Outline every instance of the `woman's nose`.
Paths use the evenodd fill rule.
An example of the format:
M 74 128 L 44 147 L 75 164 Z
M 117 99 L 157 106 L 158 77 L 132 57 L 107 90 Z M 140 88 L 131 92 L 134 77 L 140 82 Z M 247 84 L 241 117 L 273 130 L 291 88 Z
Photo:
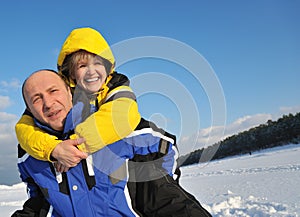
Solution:
M 88 69 L 87 74 L 91 74 L 90 75 L 95 73 L 95 66 L 94 68 L 93 64 L 89 64 L 91 65 L 88 65 Z

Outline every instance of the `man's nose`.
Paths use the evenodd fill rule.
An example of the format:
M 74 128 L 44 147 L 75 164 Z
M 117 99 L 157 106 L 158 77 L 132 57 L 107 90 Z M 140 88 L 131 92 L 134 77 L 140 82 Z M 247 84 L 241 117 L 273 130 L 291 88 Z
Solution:
M 43 101 L 44 109 L 48 110 L 52 106 L 54 101 L 53 101 L 52 97 L 48 96 L 44 96 L 43 99 Z

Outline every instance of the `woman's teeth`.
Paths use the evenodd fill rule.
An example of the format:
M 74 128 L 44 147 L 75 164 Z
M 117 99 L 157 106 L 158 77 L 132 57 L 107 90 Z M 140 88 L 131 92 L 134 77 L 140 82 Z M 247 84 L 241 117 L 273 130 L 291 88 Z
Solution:
M 85 79 L 86 82 L 93 82 L 98 80 L 100 78 L 98 77 L 95 78 Z

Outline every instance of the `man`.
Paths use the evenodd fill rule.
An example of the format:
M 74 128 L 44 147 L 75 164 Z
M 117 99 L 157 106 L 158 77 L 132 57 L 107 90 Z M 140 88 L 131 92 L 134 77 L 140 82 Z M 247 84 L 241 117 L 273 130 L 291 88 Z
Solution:
M 28 155 L 19 145 L 18 150 L 19 157 L 18 165 L 22 180 L 27 183 L 30 198 L 24 205 L 23 211 L 16 212 L 14 216 L 108 216 L 210 216 L 192 196 L 183 190 L 171 176 L 174 171 L 174 150 L 175 138 L 171 135 L 163 132 L 154 126 L 150 126 L 149 122 L 142 120 L 133 135 L 110 145 L 91 155 L 88 160 L 83 160 L 76 166 L 64 173 L 57 173 L 52 163 L 35 159 Z M 34 117 L 37 126 L 61 139 L 67 139 L 71 136 L 65 133 L 72 130 L 64 128 L 64 123 L 70 121 L 70 110 L 72 106 L 72 96 L 69 89 L 57 74 L 49 70 L 41 70 L 32 74 L 23 84 L 23 95 L 27 108 Z M 135 175 L 135 179 L 131 178 L 128 185 L 131 201 L 125 196 L 127 179 L 126 175 L 127 159 L 131 159 L 132 165 L 129 169 L 130 176 Z M 149 166 L 143 162 L 156 161 Z M 76 140 L 70 140 L 72 145 L 76 145 Z M 81 158 L 86 158 L 82 154 Z

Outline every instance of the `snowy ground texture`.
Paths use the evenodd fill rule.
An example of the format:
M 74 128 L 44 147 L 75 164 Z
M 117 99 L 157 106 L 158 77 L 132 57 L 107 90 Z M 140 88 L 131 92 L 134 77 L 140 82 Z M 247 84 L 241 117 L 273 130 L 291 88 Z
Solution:
M 181 183 L 185 189 L 192 193 L 213 216 L 248 217 L 300 217 L 300 145 L 289 145 L 283 147 L 271 149 L 245 156 L 230 158 L 205 164 L 200 164 L 182 168 L 182 172 Z M 23 203 L 26 199 L 25 185 L 21 184 L 10 186 L 0 185 L 0 214 L 4 217 L 10 216 L 13 211 L 21 208 Z

